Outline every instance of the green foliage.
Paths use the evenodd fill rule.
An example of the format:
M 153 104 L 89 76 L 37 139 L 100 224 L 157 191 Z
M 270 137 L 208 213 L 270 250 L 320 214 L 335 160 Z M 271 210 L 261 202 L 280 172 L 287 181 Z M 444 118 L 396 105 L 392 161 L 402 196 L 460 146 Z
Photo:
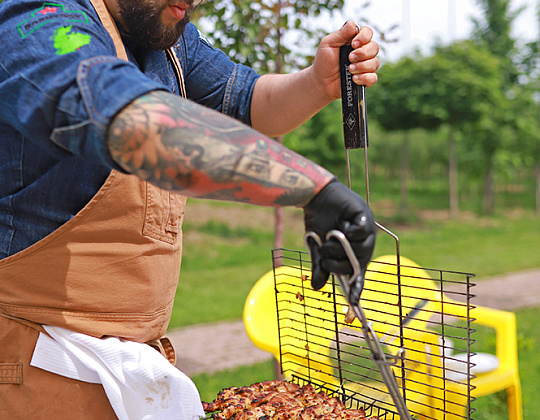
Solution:
M 317 114 L 310 120 L 293 132 L 284 137 L 283 144 L 328 169 L 345 183 L 346 177 L 346 155 L 344 146 L 341 101 L 335 101 Z M 367 93 L 367 102 L 370 145 L 368 149 L 368 163 L 370 170 L 370 174 L 381 181 L 381 185 L 374 186 L 380 191 L 385 188 L 384 182 L 378 174 L 385 174 L 389 177 L 395 177 L 400 164 L 402 150 L 400 133 L 387 132 L 382 129 L 375 118 L 371 118 L 371 103 L 376 100 L 372 88 L 368 88 Z M 435 173 L 444 173 L 446 166 L 446 158 L 445 148 L 440 146 L 445 143 L 445 133 L 444 129 L 437 131 L 428 131 L 421 129 L 411 130 L 411 165 L 414 169 L 413 177 L 421 179 L 429 178 Z M 353 180 L 352 184 L 359 193 L 364 184 L 364 149 L 350 150 L 350 165 Z
M 285 136 L 283 140 L 284 145 L 321 165 L 343 179 L 345 166 L 345 152 L 343 140 L 343 130 L 341 112 L 341 101 L 335 101 L 321 111 L 305 124 L 293 132 Z
M 189 223 L 184 240 L 184 253 L 179 287 L 170 327 L 241 318 L 245 300 L 254 282 L 264 274 L 272 269 L 271 253 L 272 237 L 271 209 L 265 209 L 268 217 L 261 216 L 251 227 L 240 227 L 250 218 L 247 212 L 256 211 L 259 215 L 260 209 L 243 209 L 238 205 L 225 206 L 220 203 L 212 203 L 212 208 L 203 210 L 196 200 L 188 204 L 186 218 Z M 540 220 L 525 213 L 518 218 L 502 218 L 420 221 L 414 224 L 395 224 L 391 218 L 383 217 L 388 200 L 382 199 L 376 194 L 373 200 L 373 208 L 376 219 L 400 237 L 402 254 L 426 267 L 472 272 L 482 277 L 534 267 L 538 266 L 538 256 L 533 250 L 540 249 Z M 304 250 L 302 212 L 287 208 L 285 228 L 285 248 Z M 440 185 L 433 184 L 433 190 L 424 191 L 411 188 L 412 202 L 421 202 L 428 208 L 432 208 Z M 374 256 L 395 252 L 395 243 L 390 236 L 379 233 Z M 198 223 L 197 219 L 203 212 L 214 215 L 216 222 L 210 224 L 205 221 Z M 207 232 L 201 233 L 199 227 Z
M 515 11 L 510 11 L 510 0 L 476 0 L 483 11 L 483 20 L 473 19 L 474 26 L 473 37 L 476 41 L 481 43 L 495 55 L 501 59 L 504 79 L 507 84 L 511 85 L 515 83 L 519 74 L 514 61 L 516 54 L 515 40 L 511 36 L 511 28 L 514 21 L 523 10 L 523 7 Z
M 236 238 L 249 238 L 251 242 L 260 243 L 269 238 L 262 233 L 253 229 L 244 227 L 238 227 L 232 228 L 227 223 L 214 220 L 211 220 L 205 224 L 201 225 L 196 228 L 198 232 L 216 236 L 227 239 Z M 184 227 L 184 232 L 189 232 L 193 227 L 188 224 Z
M 441 174 L 448 170 L 449 162 L 448 144 L 456 144 L 460 190 L 461 195 L 483 192 L 492 196 L 498 182 L 517 179 L 523 183 L 522 170 L 527 169 L 527 183 L 540 154 L 538 98 L 540 69 L 539 42 L 532 42 L 518 49 L 508 29 L 522 10 L 511 10 L 509 0 L 478 0 L 484 15 L 475 21 L 474 41 L 465 41 L 435 48 L 432 54 L 424 56 L 417 52 L 399 62 L 385 64 L 379 71 L 379 82 L 368 90 L 368 112 L 370 120 L 370 162 L 372 169 L 393 176 L 397 173 L 404 155 L 403 135 L 389 132 L 415 129 L 409 136 L 408 152 L 410 173 L 404 179 L 404 185 L 422 178 L 428 181 L 433 174 Z M 312 27 L 314 16 L 337 11 L 344 1 L 307 0 L 295 2 L 271 0 L 214 1 L 201 8 L 203 27 L 213 28 L 208 34 L 214 45 L 227 51 L 234 60 L 253 66 L 260 72 L 290 71 L 309 63 L 310 58 L 294 50 L 296 44 L 302 44 L 302 51 L 313 51 L 324 32 Z M 346 179 L 345 154 L 342 143 L 341 111 L 340 102 L 336 101 L 303 126 L 284 139 L 286 145 L 329 169 L 342 180 Z M 363 151 L 351 151 L 352 172 L 360 178 L 353 185 L 363 184 Z
M 502 83 L 497 59 L 486 50 L 466 41 L 438 48 L 433 56 L 424 57 L 418 52 L 411 57 L 406 57 L 394 64 L 385 65 L 379 72 L 379 81 L 373 88 L 372 95 L 374 99 L 370 101 L 370 111 L 386 130 L 408 130 L 421 127 L 434 130 L 444 124 L 459 126 L 477 121 L 487 115 L 491 115 L 503 102 L 501 87 Z
M 379 72 L 380 80 L 371 90 L 369 112 L 374 115 L 384 129 L 394 131 L 421 128 L 434 130 L 454 126 L 458 143 L 458 158 L 461 173 L 469 179 L 483 178 L 485 197 L 483 211 L 494 212 L 493 190 L 495 179 L 508 176 L 525 166 L 532 169 L 537 161 L 540 149 L 539 130 L 540 113 L 538 104 L 535 100 L 535 84 L 525 85 L 515 84 L 509 87 L 505 82 L 504 62 L 487 49 L 470 41 L 466 41 L 436 48 L 433 55 L 426 57 L 417 54 L 385 66 Z
M 520 165 L 531 168 L 540 165 L 540 54 L 540 0 L 536 7 L 537 39 L 525 45 L 520 64 L 524 81 L 523 84 L 515 88 L 513 101 L 516 111 L 514 114 L 514 119 L 518 141 L 509 146 L 520 156 Z
M 535 40 L 524 45 L 523 52 L 520 56 L 519 66 L 528 83 L 536 84 L 536 90 L 539 91 L 540 81 L 540 0 L 536 6 L 536 32 L 537 36 Z
M 435 128 L 440 125 L 441 117 L 434 113 L 425 99 L 433 93 L 427 84 L 418 83 L 423 80 L 422 74 L 430 70 L 419 64 L 421 57 L 417 52 L 414 56 L 405 58 L 394 64 L 385 65 L 379 72 L 379 82 L 373 87 L 371 96 L 375 98 L 370 101 L 370 110 L 382 127 L 389 131 L 406 130 L 418 127 Z
M 319 39 L 327 32 L 313 26 L 313 21 L 306 18 L 319 16 L 324 12 L 339 10 L 344 6 L 344 0 L 235 0 L 233 1 L 216 1 L 211 3 L 210 7 L 203 7 L 199 10 L 204 14 L 200 21 L 214 29 L 207 36 L 215 46 L 227 52 L 234 61 L 250 66 L 263 73 L 272 72 L 278 72 L 303 67 L 312 59 L 309 53 L 292 52 L 284 41 L 285 37 L 295 37 L 295 42 L 304 45 L 302 51 L 314 51 Z
M 452 193 L 449 202 L 454 214 L 457 207 L 457 170 L 455 148 L 456 131 L 470 125 L 476 125 L 479 121 L 494 122 L 493 116 L 503 112 L 505 101 L 503 93 L 498 60 L 486 50 L 479 47 L 471 42 L 459 42 L 446 47 L 439 47 L 432 56 L 424 57 L 418 52 L 397 62 L 383 67 L 380 72 L 380 82 L 374 86 L 373 93 L 375 100 L 371 101 L 370 109 L 382 127 L 389 131 L 403 131 L 403 136 L 401 164 L 402 172 L 401 202 L 400 207 L 403 218 L 409 213 L 408 188 L 410 173 L 410 130 L 417 128 L 432 130 L 445 126 L 449 127 L 449 180 L 452 184 Z M 489 146 L 498 146 L 499 142 L 488 142 Z M 485 149 L 480 148 L 481 152 L 486 155 Z M 490 123 L 485 127 L 493 127 Z

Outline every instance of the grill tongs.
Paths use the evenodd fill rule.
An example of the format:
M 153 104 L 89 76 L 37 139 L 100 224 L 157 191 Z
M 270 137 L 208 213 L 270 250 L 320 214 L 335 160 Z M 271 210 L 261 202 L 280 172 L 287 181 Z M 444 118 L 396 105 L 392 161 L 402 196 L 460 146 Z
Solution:
M 334 274 L 338 280 L 342 291 L 349 305 L 360 322 L 366 343 L 371 353 L 371 358 L 377 366 L 381 374 L 383 380 L 394 403 L 396 409 L 401 419 L 411 420 L 411 418 L 391 367 L 396 364 L 404 351 L 401 347 L 396 355 L 392 356 L 388 355 L 384 352 L 379 339 L 373 328 L 372 322 L 368 322 L 359 301 L 353 302 L 350 295 L 351 287 L 357 282 L 361 282 L 361 290 L 363 290 L 364 284 L 364 278 L 362 274 L 360 264 L 349 242 L 344 233 L 338 230 L 332 230 L 327 233 L 326 240 L 335 239 L 341 244 L 350 262 L 353 269 L 353 275 L 346 275 Z M 314 232 L 307 232 L 304 238 L 307 248 L 310 249 L 308 245 L 308 240 L 311 239 L 315 241 L 318 246 L 322 246 L 322 241 L 318 234 Z

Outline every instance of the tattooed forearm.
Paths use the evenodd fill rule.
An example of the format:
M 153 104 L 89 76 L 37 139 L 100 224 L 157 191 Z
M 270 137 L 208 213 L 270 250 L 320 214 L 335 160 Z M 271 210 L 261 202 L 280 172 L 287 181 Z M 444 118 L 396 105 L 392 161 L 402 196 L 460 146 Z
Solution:
M 124 109 L 112 122 L 109 130 L 108 143 L 111 155 L 122 168 L 162 188 L 177 191 L 189 196 L 246 202 L 268 206 L 305 205 L 333 176 L 328 171 L 233 119 L 167 92 L 155 91 L 138 99 Z

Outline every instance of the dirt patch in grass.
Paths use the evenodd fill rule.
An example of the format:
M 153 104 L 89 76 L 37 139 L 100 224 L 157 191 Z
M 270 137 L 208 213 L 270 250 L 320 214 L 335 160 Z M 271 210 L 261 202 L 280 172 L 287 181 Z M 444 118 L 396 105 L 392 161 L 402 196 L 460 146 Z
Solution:
M 208 203 L 204 201 L 190 200 L 186 207 L 185 222 L 195 225 L 203 225 L 211 221 L 217 221 L 225 223 L 232 228 L 245 227 L 256 228 L 273 224 L 273 210 L 254 206 L 242 205 L 221 205 L 212 203 Z
M 275 211 L 273 208 L 260 207 L 244 204 L 234 204 L 214 202 L 210 202 L 202 200 L 189 200 L 186 209 L 185 222 L 191 225 L 196 226 L 204 225 L 211 221 L 215 221 L 226 223 L 229 227 L 234 228 L 244 227 L 264 231 L 274 231 Z M 301 209 L 293 208 L 283 208 L 283 219 L 285 229 L 299 232 L 299 234 L 303 234 L 303 213 Z

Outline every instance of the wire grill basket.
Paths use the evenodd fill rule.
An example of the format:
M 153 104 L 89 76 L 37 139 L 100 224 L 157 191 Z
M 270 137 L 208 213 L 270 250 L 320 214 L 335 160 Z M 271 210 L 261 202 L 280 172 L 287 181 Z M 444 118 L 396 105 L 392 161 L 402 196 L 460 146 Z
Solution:
M 431 419 L 458 419 L 471 417 L 471 380 L 473 332 L 471 310 L 472 274 L 423 268 L 398 254 L 375 259 L 369 264 L 360 304 L 372 329 L 380 341 L 410 415 L 414 418 Z M 337 280 L 332 278 L 323 289 L 314 292 L 309 281 L 311 270 L 309 254 L 292 250 L 280 249 L 272 251 L 281 367 L 284 378 L 302 384 L 309 383 L 329 393 L 339 394 L 344 402 L 354 408 L 363 407 L 368 415 L 377 416 L 382 419 L 399 419 L 398 413 L 377 365 L 377 355 L 369 350 L 358 318 L 351 321 L 348 305 L 339 288 Z

